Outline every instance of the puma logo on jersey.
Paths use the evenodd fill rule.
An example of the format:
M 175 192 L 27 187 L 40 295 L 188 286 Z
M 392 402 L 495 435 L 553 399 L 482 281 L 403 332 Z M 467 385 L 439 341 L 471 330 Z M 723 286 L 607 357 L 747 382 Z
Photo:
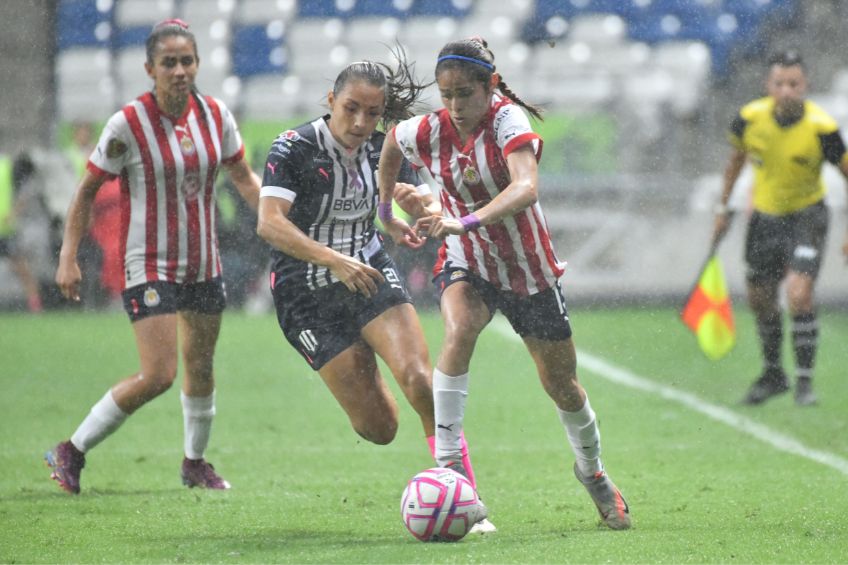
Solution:
M 271 173 L 274 174 L 275 174 L 275 170 L 276 166 L 269 162 L 269 163 L 266 164 L 267 168 L 270 169 Z
M 318 169 L 318 173 L 322 175 L 325 179 L 325 180 L 329 181 L 329 175 L 327 171 L 322 167 L 319 167 Z

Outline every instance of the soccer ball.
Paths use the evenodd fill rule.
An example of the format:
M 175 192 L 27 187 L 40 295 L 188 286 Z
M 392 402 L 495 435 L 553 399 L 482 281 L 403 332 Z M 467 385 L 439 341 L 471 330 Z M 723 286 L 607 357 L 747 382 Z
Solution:
M 458 541 L 466 535 L 476 522 L 486 517 L 487 512 L 470 481 L 462 475 L 450 469 L 444 468 L 431 468 L 417 474 L 408 482 L 401 499 L 401 514 L 404 525 L 413 536 L 422 541 Z

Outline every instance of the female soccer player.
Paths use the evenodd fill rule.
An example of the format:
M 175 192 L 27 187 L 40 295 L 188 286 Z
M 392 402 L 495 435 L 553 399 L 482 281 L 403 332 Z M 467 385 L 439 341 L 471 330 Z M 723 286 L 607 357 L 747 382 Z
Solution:
M 85 454 L 117 429 L 130 414 L 171 387 L 177 372 L 179 336 L 185 373 L 181 396 L 184 417 L 185 455 L 180 474 L 185 485 L 225 490 L 229 485 L 204 458 L 215 408 L 213 358 L 225 301 L 215 223 L 215 179 L 220 166 L 226 168 L 242 196 L 255 209 L 258 203 L 259 179 L 244 159 L 244 150 L 234 117 L 220 100 L 198 94 L 194 85 L 199 62 L 195 37 L 181 20 L 168 20 L 154 26 L 146 42 L 147 60 L 144 67 L 153 81 L 153 90 L 140 96 L 110 118 L 91 157 L 69 209 L 56 280 L 65 297 L 78 301 L 81 273 L 77 261 L 78 245 L 88 227 L 95 195 L 106 179 L 120 177 L 123 218 L 121 237 L 125 283 L 122 303 L 131 320 L 140 359 L 140 371 L 115 384 L 95 405 L 72 436 L 45 455 L 61 488 L 78 494 Z
M 268 155 L 261 192 L 257 233 L 277 250 L 271 272 L 271 287 L 280 326 L 287 340 L 319 374 L 349 418 L 353 429 L 367 441 L 387 445 L 395 436 L 398 425 L 398 407 L 377 366 L 376 355 L 381 356 L 419 417 L 432 450 L 434 445 L 433 398 L 429 354 L 420 323 L 396 266 L 385 250 L 374 223 L 378 193 L 376 180 L 378 159 L 385 135 L 375 128 L 407 118 L 421 88 L 410 74 L 400 51 L 397 70 L 375 62 L 356 62 L 341 70 L 328 97 L 330 113 L 278 136 Z M 402 189 L 414 191 L 415 174 L 408 167 L 401 173 Z M 464 438 L 460 438 L 459 458 L 471 469 Z M 481 524 L 477 531 L 492 531 L 491 523 Z M 414 247 L 423 243 L 415 236 L 407 243 Z
M 539 110 L 523 102 L 507 86 L 495 69 L 494 56 L 483 39 L 474 38 L 449 43 L 439 52 L 435 76 L 445 108 L 401 122 L 387 135 L 379 165 L 380 217 L 392 237 L 400 244 L 414 243 L 422 233 L 444 239 L 435 272 L 445 330 L 442 347 L 433 376 L 435 406 L 437 462 L 444 467 L 461 464 L 458 456 L 468 385 L 470 360 L 478 335 L 500 308 L 524 342 L 537 366 L 542 386 L 553 400 L 577 460 L 573 470 L 594 501 L 605 524 L 616 530 L 630 527 L 629 510 L 624 498 L 605 472 L 600 459 L 600 439 L 594 412 L 577 378 L 575 352 L 563 294 L 558 279 L 563 273 L 563 265 L 556 257 L 538 199 L 537 166 L 543 142 L 532 130 L 522 108 L 539 118 Z M 430 173 L 441 187 L 442 214 L 423 216 L 412 229 L 405 221 L 393 217 L 390 205 L 397 175 L 404 157 Z

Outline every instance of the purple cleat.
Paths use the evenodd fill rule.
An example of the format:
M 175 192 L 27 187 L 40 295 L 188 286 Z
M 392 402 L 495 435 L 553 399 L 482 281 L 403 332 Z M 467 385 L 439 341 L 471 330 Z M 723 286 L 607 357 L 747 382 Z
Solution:
M 181 473 L 182 483 L 190 488 L 196 487 L 220 490 L 231 489 L 231 484 L 216 473 L 212 464 L 208 463 L 205 459 L 193 460 L 184 457 L 181 469 Z
M 85 457 L 84 453 L 80 451 L 69 441 L 65 441 L 58 444 L 53 450 L 49 451 L 45 454 L 45 462 L 52 470 L 51 478 L 57 481 L 62 489 L 72 494 L 80 494 L 80 474 L 85 465 Z

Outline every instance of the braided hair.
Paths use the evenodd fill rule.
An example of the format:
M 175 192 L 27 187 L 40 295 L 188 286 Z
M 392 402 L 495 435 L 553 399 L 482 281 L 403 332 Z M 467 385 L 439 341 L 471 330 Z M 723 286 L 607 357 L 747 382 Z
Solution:
M 488 85 L 496 68 L 494 62 L 494 54 L 488 47 L 487 41 L 477 35 L 468 39 L 453 41 L 446 44 L 439 53 L 435 73 L 437 77 L 442 70 L 453 69 L 459 69 L 468 74 L 475 80 Z M 496 88 L 506 97 L 516 104 L 527 110 L 534 117 L 542 121 L 542 109 L 536 106 L 525 102 L 511 90 L 500 75 Z
M 334 96 L 338 95 L 350 81 L 360 80 L 383 90 L 385 94 L 385 105 L 381 120 L 382 127 L 386 132 L 394 124 L 414 116 L 414 109 L 418 103 L 421 93 L 431 83 L 423 84 L 418 82 L 413 73 L 414 64 L 407 61 L 406 54 L 402 46 L 398 45 L 391 50 L 394 57 L 397 61 L 397 66 L 394 70 L 388 65 L 379 62 L 365 61 L 351 63 L 340 72 L 334 83 L 332 91 Z

